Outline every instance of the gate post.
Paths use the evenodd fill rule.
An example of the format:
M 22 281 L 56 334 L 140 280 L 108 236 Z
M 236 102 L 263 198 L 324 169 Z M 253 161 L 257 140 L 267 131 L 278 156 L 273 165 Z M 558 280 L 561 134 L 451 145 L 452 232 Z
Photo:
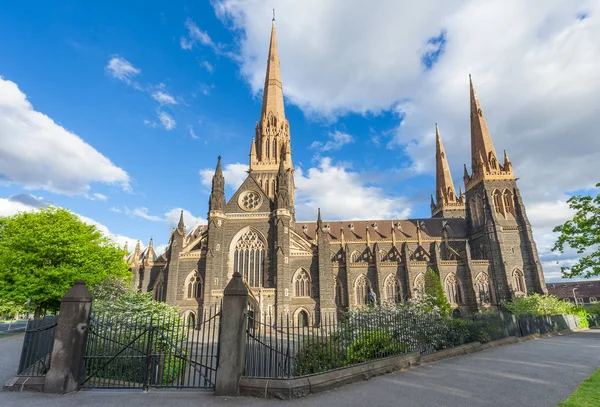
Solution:
M 245 359 L 245 351 L 246 329 L 247 319 L 245 315 L 245 311 L 248 303 L 248 290 L 244 283 L 240 274 L 236 271 L 224 291 L 223 302 L 220 319 L 221 319 L 218 368 L 216 378 L 216 394 L 222 396 L 234 396 L 238 395 L 238 385 L 240 378 L 244 371 Z
M 92 297 L 83 280 L 77 280 L 70 290 L 65 294 L 61 300 L 60 312 L 56 328 L 50 368 L 45 378 L 44 392 L 63 394 L 77 390 L 83 367 L 83 358 L 85 351 L 87 329 L 90 315 Z

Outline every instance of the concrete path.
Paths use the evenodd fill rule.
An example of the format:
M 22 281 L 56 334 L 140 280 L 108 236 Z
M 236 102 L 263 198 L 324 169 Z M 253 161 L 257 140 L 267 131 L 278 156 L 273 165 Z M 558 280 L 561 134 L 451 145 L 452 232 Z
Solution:
M 123 406 L 132 407 L 174 406 L 269 406 L 283 404 L 294 406 L 325 406 L 329 407 L 348 406 L 374 407 L 385 406 L 432 406 L 457 407 L 502 406 L 553 407 L 569 396 L 581 382 L 600 366 L 600 329 L 570 335 L 529 341 L 488 350 L 419 367 L 407 371 L 379 377 L 372 380 L 346 386 L 330 392 L 291 401 L 264 400 L 249 398 L 228 398 L 216 397 L 209 393 L 185 391 L 151 391 L 147 393 L 124 391 L 86 391 L 64 396 L 45 395 L 26 393 L 0 393 L 0 407 L 24 406 L 35 407 Z M 16 347 L 11 340 L 0 340 L 0 356 Z M 4 365 L 7 359 L 0 359 L 0 375 L 6 377 Z M 18 353 L 12 356 L 16 362 Z

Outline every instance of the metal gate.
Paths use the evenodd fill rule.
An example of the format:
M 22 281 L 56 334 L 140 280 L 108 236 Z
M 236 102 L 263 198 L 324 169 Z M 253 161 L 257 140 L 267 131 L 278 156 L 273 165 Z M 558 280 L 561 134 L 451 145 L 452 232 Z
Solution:
M 215 306 L 206 312 L 200 321 L 188 317 L 186 321 L 175 315 L 164 318 L 126 317 L 118 315 L 98 314 L 92 313 L 88 330 L 84 361 L 84 376 L 81 381 L 82 388 L 114 388 L 147 389 L 151 387 L 162 388 L 193 388 L 215 390 L 219 347 L 220 309 Z

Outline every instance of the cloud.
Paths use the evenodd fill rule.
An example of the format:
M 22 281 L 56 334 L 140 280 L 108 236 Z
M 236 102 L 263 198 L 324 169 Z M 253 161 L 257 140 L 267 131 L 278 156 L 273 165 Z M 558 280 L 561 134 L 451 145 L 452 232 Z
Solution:
M 188 126 L 189 134 L 192 139 L 199 139 L 199 138 L 196 134 L 194 130 L 193 126 Z
M 173 208 L 165 214 L 165 218 L 167 223 L 169 227 L 173 228 L 177 227 L 180 217 L 181 211 L 183 210 L 184 223 L 188 231 L 192 228 L 199 224 L 207 224 L 207 220 L 204 218 L 195 216 L 189 211 L 182 208 Z
M 159 119 L 164 128 L 169 131 L 175 128 L 176 126 L 176 122 L 171 115 L 163 111 L 159 111 L 158 116 Z
M 41 189 L 61 194 L 83 194 L 89 191 L 92 183 L 114 184 L 119 186 L 124 190 L 129 190 L 130 177 L 122 168 L 115 165 L 106 157 L 76 135 L 55 122 L 48 116 L 35 110 L 25 95 L 15 83 L 0 77 L 0 179 L 6 183 L 19 184 L 28 189 Z
M 164 91 L 160 90 L 153 93 L 151 94 L 152 98 L 159 102 L 161 105 L 168 104 L 177 104 L 177 101 L 171 95 Z
M 237 163 L 225 164 L 223 170 L 223 175 L 227 186 L 235 190 L 239 187 L 248 176 L 248 171 L 249 167 L 247 164 Z M 214 169 L 207 168 L 200 170 L 201 183 L 205 186 L 210 188 L 212 184 L 212 178 L 214 174 Z
M 144 207 L 140 207 L 131 209 L 126 206 L 122 208 L 115 207 L 111 208 L 112 211 L 118 213 L 123 213 L 131 217 L 136 217 L 155 222 L 161 222 L 165 220 L 162 217 L 154 215 L 149 214 L 148 208 Z
M 201 30 L 195 23 L 194 21 L 188 18 L 185 23 L 185 27 L 186 27 L 188 31 L 188 35 L 180 37 L 180 45 L 182 49 L 186 50 L 190 50 L 195 46 L 193 45 L 199 44 L 218 50 L 218 46 L 214 42 L 206 31 Z
M 214 65 L 213 65 L 207 61 L 204 61 L 200 62 L 201 67 L 203 67 L 207 72 L 212 73 L 214 70 Z
M 323 151 L 337 150 L 341 149 L 344 145 L 355 142 L 355 140 L 353 136 L 349 134 L 342 132 L 338 130 L 333 131 L 328 134 L 328 138 L 329 140 L 325 143 L 316 141 L 311 144 L 311 148 L 316 149 Z
M 105 69 L 109 75 L 126 83 L 131 84 L 134 77 L 141 73 L 140 69 L 133 66 L 130 62 L 123 58 L 118 56 L 113 56 L 109 61 Z
M 405 218 L 410 215 L 410 204 L 406 198 L 399 196 L 389 196 L 382 188 L 375 186 L 369 186 L 359 173 L 352 171 L 340 163 L 334 164 L 330 157 L 322 157 L 317 167 L 313 167 L 305 171 L 301 168 L 297 168 L 295 172 L 295 184 L 297 188 L 295 196 L 296 210 L 296 215 L 299 220 L 315 220 L 317 211 L 320 206 L 323 217 L 330 220 L 342 219 L 346 220 L 363 219 L 392 219 Z

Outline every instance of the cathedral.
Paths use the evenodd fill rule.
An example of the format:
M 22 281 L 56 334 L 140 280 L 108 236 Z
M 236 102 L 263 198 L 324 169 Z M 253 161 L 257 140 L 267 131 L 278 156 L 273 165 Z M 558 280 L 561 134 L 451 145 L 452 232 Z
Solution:
M 360 308 L 371 302 L 392 304 L 419 297 L 424 290 L 424 276 L 428 268 L 433 269 L 439 276 L 455 315 L 470 313 L 493 306 L 517 296 L 547 292 L 544 278 L 531 228 L 508 155 L 504 152 L 503 163 L 499 161 L 473 84 L 470 79 L 471 172 L 464 168 L 464 191 L 455 189 L 439 131 L 436 125 L 436 188 L 431 200 L 431 219 L 385 219 L 342 221 L 327 221 L 318 212 L 316 222 L 296 222 L 294 200 L 294 167 L 292 157 L 290 128 L 285 112 L 275 27 L 273 21 L 261 112 L 250 147 L 248 177 L 228 200 L 224 192 L 225 184 L 220 156 L 216 165 L 209 202 L 208 222 L 187 233 L 182 214 L 177 228 L 172 231 L 167 250 L 158 256 L 151 241 L 143 251 L 138 243 L 133 253 L 127 257 L 133 276 L 133 285 L 143 292 L 152 292 L 155 299 L 177 306 L 188 322 L 197 321 L 204 309 L 220 303 L 224 289 L 235 271 L 241 274 L 250 291 L 249 310 L 257 318 L 287 314 L 299 326 L 318 325 L 321 318 L 346 310 Z

